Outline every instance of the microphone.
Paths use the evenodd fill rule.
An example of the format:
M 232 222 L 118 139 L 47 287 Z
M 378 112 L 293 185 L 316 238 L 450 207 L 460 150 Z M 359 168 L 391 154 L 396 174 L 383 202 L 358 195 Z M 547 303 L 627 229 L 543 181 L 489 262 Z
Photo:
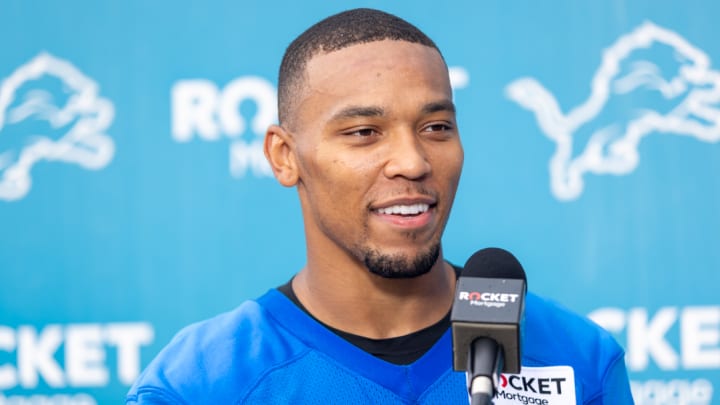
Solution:
M 516 258 L 505 250 L 497 248 L 487 248 L 478 251 L 469 258 L 457 282 L 455 298 L 452 309 L 451 316 L 453 347 L 453 363 L 455 371 L 466 371 L 468 388 L 472 405 L 492 404 L 492 399 L 495 394 L 501 372 L 516 374 L 520 372 L 522 322 L 524 307 L 524 300 L 527 289 L 525 272 Z

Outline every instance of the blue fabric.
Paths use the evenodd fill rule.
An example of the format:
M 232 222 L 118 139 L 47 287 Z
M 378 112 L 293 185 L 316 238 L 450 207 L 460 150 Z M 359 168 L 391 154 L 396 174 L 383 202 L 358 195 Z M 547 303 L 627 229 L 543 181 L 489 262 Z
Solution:
M 140 376 L 127 395 L 127 404 L 282 404 L 286 403 L 305 404 L 468 404 L 464 374 L 452 371 L 452 343 L 449 329 L 423 357 L 409 365 L 395 365 L 379 359 L 357 348 L 312 319 L 277 290 L 271 290 L 258 300 L 246 302 L 233 311 L 185 328 L 161 352 Z M 587 320 L 533 294 L 528 294 L 526 302 L 522 365 L 527 366 L 569 365 L 575 369 L 576 395 L 585 404 L 632 404 L 621 348 L 609 334 Z

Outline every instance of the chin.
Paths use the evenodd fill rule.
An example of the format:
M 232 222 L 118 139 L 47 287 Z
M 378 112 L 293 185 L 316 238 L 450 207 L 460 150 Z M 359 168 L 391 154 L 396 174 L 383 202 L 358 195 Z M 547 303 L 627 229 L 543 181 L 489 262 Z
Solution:
M 364 263 L 369 272 L 384 278 L 391 279 L 406 279 L 419 277 L 430 272 L 439 258 L 440 252 L 440 246 L 439 243 L 417 253 L 413 256 L 399 253 L 385 253 L 371 249 L 366 250 L 364 256 Z

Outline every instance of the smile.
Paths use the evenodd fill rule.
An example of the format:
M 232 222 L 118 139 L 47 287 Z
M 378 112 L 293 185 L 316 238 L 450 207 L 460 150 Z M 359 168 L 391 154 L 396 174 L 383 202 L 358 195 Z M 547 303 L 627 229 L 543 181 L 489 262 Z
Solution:
M 430 206 L 427 204 L 421 203 L 416 204 L 406 205 L 395 205 L 377 209 L 378 213 L 388 215 L 401 215 L 405 216 L 416 215 L 421 214 L 428 211 Z

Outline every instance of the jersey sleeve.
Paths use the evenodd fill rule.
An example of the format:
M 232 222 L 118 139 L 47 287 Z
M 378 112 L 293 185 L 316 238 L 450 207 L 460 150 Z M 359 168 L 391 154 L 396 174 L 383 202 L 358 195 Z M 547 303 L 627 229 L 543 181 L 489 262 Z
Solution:
M 154 387 L 142 387 L 137 392 L 126 397 L 126 405 L 169 405 L 184 404 L 185 402 L 169 391 Z
M 603 378 L 602 389 L 600 395 L 592 399 L 587 405 L 634 405 L 634 401 L 632 396 L 627 372 L 624 360 L 624 352 L 621 352 L 609 365 Z

